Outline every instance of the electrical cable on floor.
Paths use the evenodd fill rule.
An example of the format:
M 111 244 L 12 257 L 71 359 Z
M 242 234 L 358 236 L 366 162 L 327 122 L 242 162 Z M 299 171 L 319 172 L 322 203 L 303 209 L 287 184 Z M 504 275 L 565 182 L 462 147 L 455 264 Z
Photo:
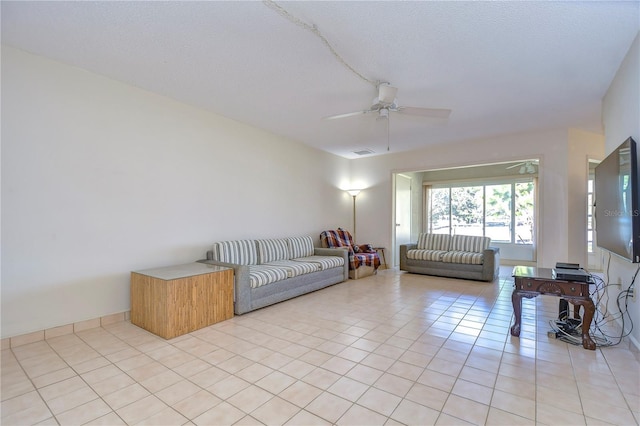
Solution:
M 612 286 L 608 283 L 609 267 L 609 262 L 605 271 L 606 281 L 592 274 L 594 288 L 590 295 L 596 308 L 591 325 L 590 335 L 598 347 L 614 346 L 620 344 L 624 338 L 630 335 L 633 329 L 633 322 L 628 312 L 628 301 L 635 290 L 635 281 L 640 271 L 640 265 L 636 270 L 627 289 L 620 291 L 616 298 L 617 313 L 611 315 L 608 311 L 609 291 Z M 559 319 L 550 321 L 551 330 L 555 333 L 557 339 L 576 345 L 582 345 L 582 323 L 568 317 L 568 303 L 567 309 L 559 314 Z M 609 334 L 604 330 L 609 323 L 614 323 L 619 320 L 622 322 L 620 334 L 615 336 Z M 629 330 L 625 333 L 625 319 L 631 324 Z M 606 296 L 606 300 L 603 305 L 603 297 Z M 624 306 L 620 306 L 623 300 Z M 603 307 L 605 311 L 601 312 Z

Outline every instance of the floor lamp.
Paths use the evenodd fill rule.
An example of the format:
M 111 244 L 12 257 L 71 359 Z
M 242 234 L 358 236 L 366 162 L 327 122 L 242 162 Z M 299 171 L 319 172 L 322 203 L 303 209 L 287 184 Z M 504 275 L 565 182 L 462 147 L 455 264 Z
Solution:
M 358 189 L 351 189 L 346 191 L 353 197 L 353 238 L 355 242 L 356 240 L 356 197 L 359 193 L 362 190 Z

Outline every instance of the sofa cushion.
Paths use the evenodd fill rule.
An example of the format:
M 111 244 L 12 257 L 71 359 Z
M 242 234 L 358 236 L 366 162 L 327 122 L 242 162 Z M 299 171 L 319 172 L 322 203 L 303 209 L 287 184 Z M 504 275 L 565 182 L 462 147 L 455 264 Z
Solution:
M 263 239 L 259 240 L 256 240 L 258 254 L 259 264 L 264 264 L 276 261 L 289 259 L 289 251 L 287 241 L 286 239 Z
M 451 236 L 447 234 L 442 234 L 420 233 L 417 243 L 417 249 L 429 250 L 448 251 L 450 248 Z
M 312 238 L 309 236 L 305 236 L 303 237 L 294 237 L 286 239 L 288 244 L 289 254 L 288 258 L 291 259 L 303 257 L 310 256 L 314 254 L 314 246 Z
M 265 264 L 271 266 L 276 266 L 284 268 L 287 270 L 289 278 L 310 273 L 319 271 L 321 266 L 317 263 L 296 261 L 290 260 L 278 260 Z
M 249 265 L 249 279 L 251 288 L 255 288 L 278 281 L 284 280 L 288 278 L 288 270 L 282 267 L 267 265 Z
M 488 237 L 476 236 L 458 235 L 454 235 L 451 240 L 451 247 L 448 249 L 451 251 L 472 252 L 477 253 L 483 253 L 483 251 L 489 247 L 491 239 Z
M 246 265 L 256 265 L 258 260 L 255 240 L 233 240 L 214 243 L 212 248 L 213 260 L 230 263 Z
M 436 261 L 442 261 L 443 256 L 447 253 L 447 251 L 437 250 L 431 250 L 413 249 L 407 251 L 407 258 L 415 260 Z
M 442 261 L 447 263 L 468 264 L 479 265 L 483 264 L 484 256 L 482 253 L 469 252 L 465 251 L 450 251 L 443 254 Z
M 304 262 L 313 262 L 319 265 L 321 270 L 325 270 L 337 267 L 340 267 L 344 265 L 344 258 L 337 256 L 324 256 L 312 255 L 314 256 L 309 256 L 293 259 L 293 261 Z

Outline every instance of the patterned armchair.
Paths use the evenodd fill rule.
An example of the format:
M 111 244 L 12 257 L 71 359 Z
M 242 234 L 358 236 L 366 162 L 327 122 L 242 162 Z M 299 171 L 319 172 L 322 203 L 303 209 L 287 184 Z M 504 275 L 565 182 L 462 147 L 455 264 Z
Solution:
M 351 234 L 342 228 L 335 230 L 331 230 L 323 231 L 320 235 L 322 247 L 327 248 L 344 249 L 348 250 L 349 258 L 349 277 L 353 279 L 357 279 L 375 274 L 380 264 L 380 259 L 377 253 L 370 244 L 364 244 L 358 245 L 354 243 Z

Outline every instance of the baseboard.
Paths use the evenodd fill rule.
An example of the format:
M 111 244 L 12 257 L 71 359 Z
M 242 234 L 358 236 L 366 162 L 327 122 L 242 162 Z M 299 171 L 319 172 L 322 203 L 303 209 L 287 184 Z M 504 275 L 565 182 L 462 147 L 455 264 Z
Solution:
M 633 352 L 640 353 L 640 342 L 632 335 L 630 334 L 622 339 L 624 341 L 628 339 L 629 343 L 629 347 Z M 623 324 L 621 320 L 618 318 L 614 321 L 617 325 L 622 331 L 622 333 L 626 333 L 629 331 L 627 330 L 623 330 L 622 328 Z
M 130 320 L 130 311 L 127 311 L 119 313 L 113 314 L 88 320 L 42 330 L 16 336 L 1 339 L 1 346 L 2 350 L 16 347 L 65 335 L 76 333 L 81 331 L 100 327 L 119 322 Z

